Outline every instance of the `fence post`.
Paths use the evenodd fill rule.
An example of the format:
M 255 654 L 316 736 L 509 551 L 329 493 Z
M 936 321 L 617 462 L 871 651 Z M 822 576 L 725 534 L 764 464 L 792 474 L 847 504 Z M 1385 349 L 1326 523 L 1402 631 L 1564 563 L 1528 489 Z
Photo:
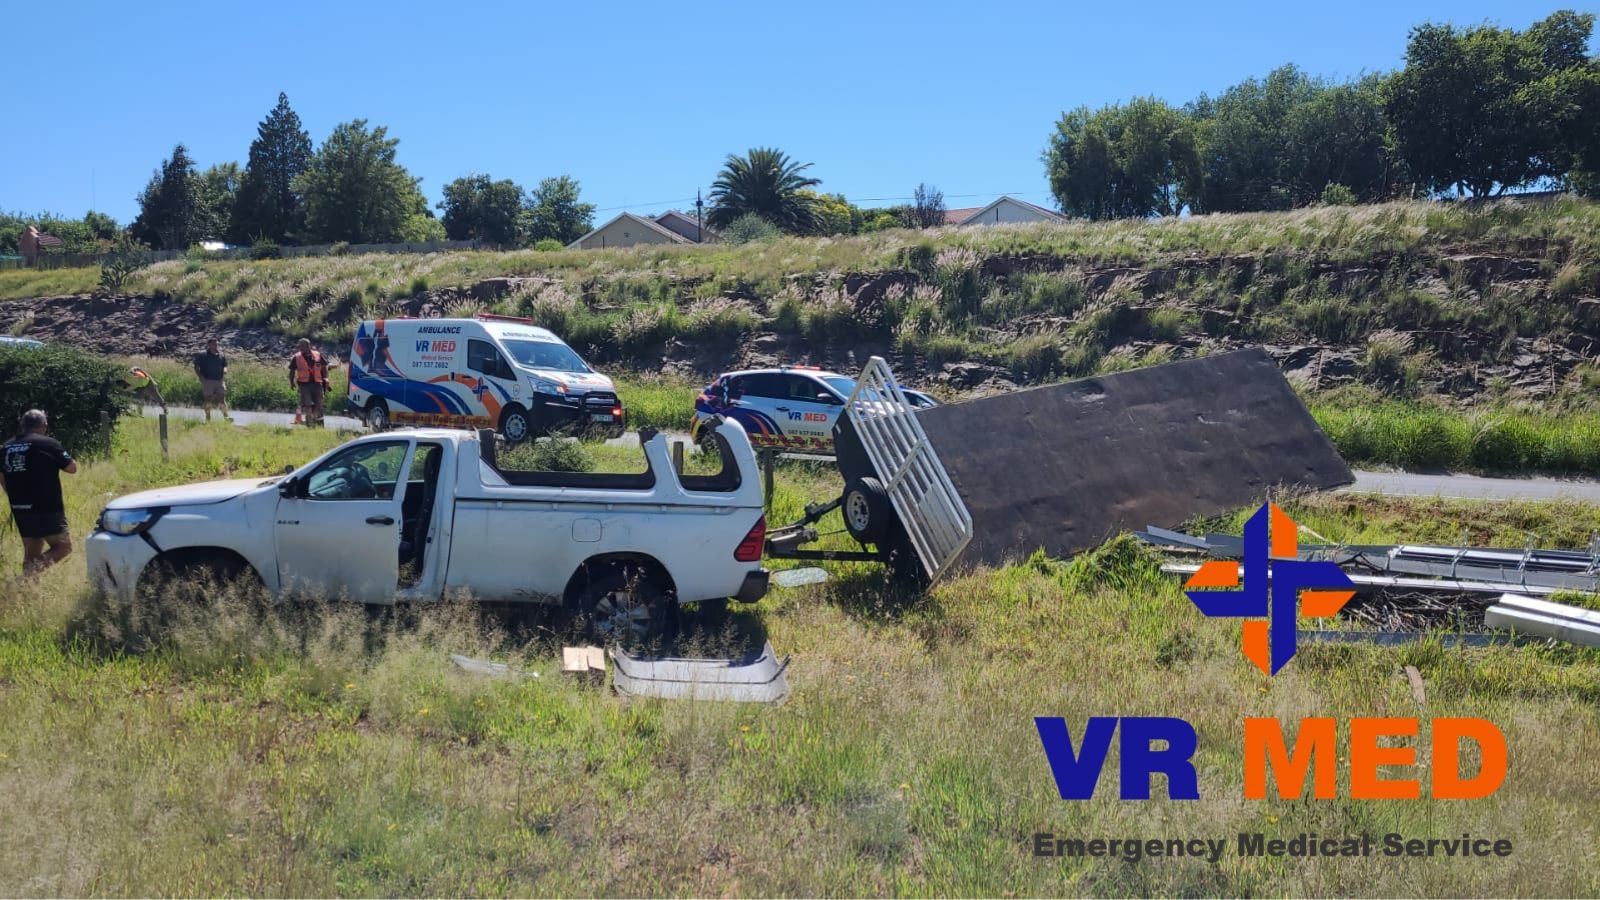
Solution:
M 159 416 L 159 436 L 163 459 L 165 461 L 168 457 L 169 448 L 168 437 L 168 414 L 164 411 Z

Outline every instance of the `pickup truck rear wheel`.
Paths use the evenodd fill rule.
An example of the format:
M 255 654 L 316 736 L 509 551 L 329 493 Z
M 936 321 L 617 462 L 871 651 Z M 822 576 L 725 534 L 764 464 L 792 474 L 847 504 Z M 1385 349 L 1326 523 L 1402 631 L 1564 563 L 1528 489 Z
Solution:
M 594 637 L 604 642 L 635 646 L 668 636 L 675 609 L 673 601 L 649 576 L 632 569 L 613 569 L 599 574 L 589 582 L 578 596 L 578 607 Z
M 847 532 L 861 544 L 880 544 L 889 533 L 894 516 L 892 505 L 886 490 L 878 479 L 871 477 L 864 477 L 849 480 L 842 500 L 841 509 Z

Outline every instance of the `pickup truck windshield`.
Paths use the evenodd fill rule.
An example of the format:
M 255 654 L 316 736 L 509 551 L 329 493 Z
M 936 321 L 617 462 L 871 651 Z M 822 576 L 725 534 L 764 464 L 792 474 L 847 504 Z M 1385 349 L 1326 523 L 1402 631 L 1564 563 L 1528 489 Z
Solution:
M 569 347 L 561 343 L 545 341 L 517 340 L 503 340 L 504 346 L 519 364 L 526 367 L 564 372 L 587 373 L 592 371 L 581 358 Z

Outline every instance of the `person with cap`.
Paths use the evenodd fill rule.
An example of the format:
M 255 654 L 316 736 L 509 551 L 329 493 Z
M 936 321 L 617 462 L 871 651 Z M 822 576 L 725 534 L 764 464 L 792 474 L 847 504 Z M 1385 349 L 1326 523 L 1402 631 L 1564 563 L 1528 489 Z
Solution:
M 205 352 L 196 355 L 193 360 L 193 368 L 200 381 L 202 392 L 202 399 L 206 420 L 210 422 L 212 406 L 218 407 L 225 422 L 229 419 L 226 399 L 225 376 L 228 361 L 220 354 L 218 340 L 211 337 L 207 342 Z
M 68 452 L 57 440 L 48 436 L 48 418 L 45 412 L 33 408 L 21 416 L 21 434 L 0 447 L 0 484 L 7 495 L 23 547 L 23 576 L 31 576 L 69 556 L 72 547 L 59 473 L 76 474 L 77 465 Z
M 296 353 L 291 356 L 288 369 L 291 383 L 298 392 L 300 413 L 306 427 L 320 427 L 322 423 L 324 398 L 330 387 L 327 363 L 321 353 L 313 348 L 309 339 L 302 338 L 298 341 Z

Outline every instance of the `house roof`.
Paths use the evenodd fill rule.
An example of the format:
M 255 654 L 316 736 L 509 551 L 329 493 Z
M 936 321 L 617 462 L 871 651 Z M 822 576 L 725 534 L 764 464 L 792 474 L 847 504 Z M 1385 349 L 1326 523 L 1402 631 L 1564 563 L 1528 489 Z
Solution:
M 667 238 L 674 243 L 692 243 L 691 241 L 650 219 L 628 212 L 623 212 L 569 244 L 568 248 L 578 248 L 591 237 L 621 220 L 626 219 L 651 230 Z
M 964 224 L 980 219 L 983 215 L 1004 202 L 1009 201 L 1018 205 L 1032 210 L 1052 220 L 1067 221 L 1066 217 L 1059 213 L 1009 195 L 1003 195 L 990 203 L 978 209 L 970 215 L 953 224 Z
M 48 233 L 38 232 L 35 236 L 39 247 L 53 247 L 64 246 L 64 241 L 57 236 Z
M 675 217 L 684 221 L 687 226 L 694 226 L 698 225 L 703 232 L 714 236 L 719 234 L 718 230 L 703 222 L 697 223 L 695 217 L 687 213 L 674 210 L 669 210 L 655 217 L 658 223 L 669 217 Z
M 965 221 L 982 208 L 980 207 L 967 207 L 969 208 L 949 209 L 945 210 L 944 215 L 943 223 L 947 225 L 958 225 Z

